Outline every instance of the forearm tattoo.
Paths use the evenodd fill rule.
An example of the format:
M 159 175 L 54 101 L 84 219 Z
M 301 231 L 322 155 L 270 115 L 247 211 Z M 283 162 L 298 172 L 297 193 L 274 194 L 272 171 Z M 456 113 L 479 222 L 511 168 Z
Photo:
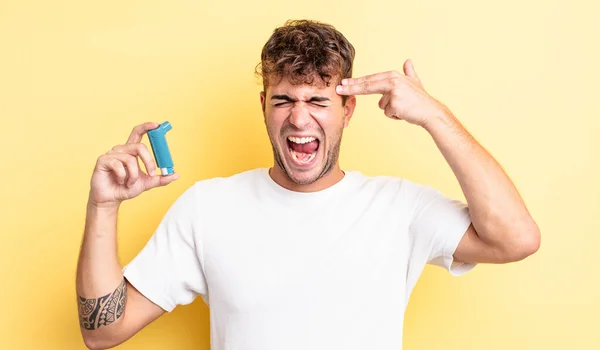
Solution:
M 96 299 L 86 299 L 80 296 L 78 297 L 80 326 L 84 329 L 89 330 L 93 330 L 103 326 L 107 326 L 116 321 L 124 312 L 126 301 L 126 283 L 124 277 L 121 283 L 114 292 L 98 298 Z

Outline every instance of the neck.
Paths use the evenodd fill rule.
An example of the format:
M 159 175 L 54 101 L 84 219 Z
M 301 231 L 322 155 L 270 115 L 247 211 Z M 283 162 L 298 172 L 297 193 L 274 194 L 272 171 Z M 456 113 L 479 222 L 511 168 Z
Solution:
M 269 170 L 269 174 L 274 181 L 281 186 L 289 190 L 299 192 L 317 192 L 329 188 L 342 180 L 345 175 L 337 163 L 327 174 L 324 175 L 316 181 L 310 184 L 298 184 L 292 181 L 280 167 L 276 164 L 271 168 Z

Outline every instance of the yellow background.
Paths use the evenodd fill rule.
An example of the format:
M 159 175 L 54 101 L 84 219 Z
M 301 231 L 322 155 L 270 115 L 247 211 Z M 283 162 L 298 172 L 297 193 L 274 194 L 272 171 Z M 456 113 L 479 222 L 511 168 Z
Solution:
M 600 6 L 590 1 L 343 1 L 258 2 L 248 1 L 5 1 L 0 2 L 0 114 L 1 118 L 0 201 L 1 228 L 0 349 L 82 349 L 78 326 L 75 289 L 75 272 L 90 176 L 97 156 L 125 141 L 132 127 L 146 121 L 171 121 L 173 128 L 168 137 L 180 180 L 167 187 L 148 192 L 124 204 L 119 219 L 119 256 L 125 265 L 144 245 L 171 202 L 195 181 L 271 165 L 272 157 L 259 106 L 260 83 L 253 74 L 262 46 L 274 28 L 290 18 L 310 18 L 333 23 L 356 47 L 355 76 L 401 68 L 405 58 L 411 58 L 427 90 L 450 107 L 473 135 L 500 161 L 518 187 L 543 233 L 540 252 L 523 262 L 499 266 L 482 265 L 464 277 L 453 278 L 440 269 L 428 266 L 415 290 L 406 314 L 405 349 L 600 349 L 598 263 L 600 244 L 600 167 L 599 162 L 600 102 Z M 456 180 L 429 136 L 417 127 L 385 118 L 377 106 L 378 96 L 359 97 L 354 119 L 344 135 L 341 157 L 342 168 L 360 170 L 369 175 L 382 174 L 400 176 L 436 187 L 451 196 L 464 199 Z M 126 349 L 209 349 L 207 309 L 200 299 L 159 319 L 119 348 Z

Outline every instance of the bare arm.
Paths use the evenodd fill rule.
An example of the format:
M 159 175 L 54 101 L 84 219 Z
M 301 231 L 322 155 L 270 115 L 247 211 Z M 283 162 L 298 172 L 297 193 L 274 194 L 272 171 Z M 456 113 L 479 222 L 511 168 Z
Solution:
M 428 131 L 450 166 L 458 180 L 468 203 L 472 224 L 465 233 L 455 252 L 454 257 L 457 261 L 476 263 L 504 263 L 522 259 L 532 254 L 538 249 L 540 242 L 540 232 L 516 189 L 501 167 L 489 153 L 471 136 L 446 107 L 427 93 L 415 71 L 411 61 L 407 59 L 403 68 L 404 74 L 394 71 L 343 80 L 337 88 L 338 94 L 346 95 L 383 94 L 378 104 L 387 117 L 408 122 L 422 127 Z
M 141 294 L 124 278 L 117 254 L 117 220 L 119 207 L 121 202 L 135 197 L 144 191 L 159 186 L 163 186 L 178 178 L 177 174 L 166 177 L 152 175 L 156 167 L 150 153 L 144 145 L 139 143 L 144 133 L 158 125 L 154 123 L 146 123 L 135 128 L 126 145 L 115 146 L 110 152 L 98 158 L 92 177 L 90 193 L 87 207 L 85 228 L 77 268 L 76 287 L 80 328 L 86 346 L 91 349 L 103 349 L 113 347 L 125 341 L 148 324 L 162 315 L 164 311 Z M 140 170 L 137 157 L 141 158 L 146 167 L 148 175 Z
M 457 261 L 476 263 L 502 263 L 520 260 L 534 253 L 539 248 L 540 236 L 538 228 L 528 211 L 516 188 L 502 168 L 492 156 L 476 141 L 450 112 L 446 111 L 431 119 L 424 127 L 430 134 L 455 174 L 467 201 L 472 223 L 460 242 L 454 255 Z
M 117 209 L 107 208 L 99 208 L 92 204 L 88 204 L 86 225 L 78 263 L 76 287 L 78 299 L 78 307 L 80 327 L 86 346 L 91 349 L 103 349 L 115 346 L 123 342 L 164 313 L 162 309 L 143 296 L 124 279 L 121 266 L 117 258 L 116 235 Z

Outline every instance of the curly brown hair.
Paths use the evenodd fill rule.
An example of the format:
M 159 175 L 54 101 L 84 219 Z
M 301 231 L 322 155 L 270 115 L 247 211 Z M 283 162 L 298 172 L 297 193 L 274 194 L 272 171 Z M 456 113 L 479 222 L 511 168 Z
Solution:
M 282 27 L 276 28 L 271 36 L 262 49 L 261 61 L 256 67 L 255 73 L 262 78 L 265 92 L 271 78 L 286 77 L 293 84 L 313 84 L 317 74 L 327 87 L 332 83 L 332 79 L 336 79 L 335 83 L 352 76 L 352 69 L 355 53 L 355 49 L 343 35 L 331 25 L 311 20 L 288 20 Z M 343 96 L 344 105 L 347 96 Z

